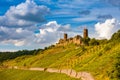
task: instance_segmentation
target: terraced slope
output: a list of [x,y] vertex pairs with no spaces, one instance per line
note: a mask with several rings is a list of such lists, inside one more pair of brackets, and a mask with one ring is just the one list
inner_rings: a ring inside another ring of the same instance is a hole
[[112,42],[110,42],[106,44],[102,44],[97,46],[77,46],[73,44],[69,44],[65,46],[54,47],[43,51],[36,55],[30,56],[25,56],[19,57],[15,59],[6,61],[5,60],[4,65],[11,66],[28,67],[26,68],[33,67],[38,67],[49,68],[66,69],[73,69],[77,71],[86,71],[91,73],[95,78],[95,80],[110,80],[111,76],[111,71],[113,70],[113,66],[116,60],[116,56],[119,52],[120,54],[120,43]]

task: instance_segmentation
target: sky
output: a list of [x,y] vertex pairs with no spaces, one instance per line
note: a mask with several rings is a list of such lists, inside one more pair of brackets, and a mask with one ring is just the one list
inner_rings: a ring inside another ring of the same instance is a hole
[[83,29],[86,28],[88,29],[90,38],[105,39],[110,39],[111,35],[120,29],[120,0],[0,0],[0,51],[13,51],[27,49],[34,49],[43,48],[52,44],[55,44],[61,38],[63,38],[63,33],[67,33],[69,37],[72,37],[78,34],[82,36]]

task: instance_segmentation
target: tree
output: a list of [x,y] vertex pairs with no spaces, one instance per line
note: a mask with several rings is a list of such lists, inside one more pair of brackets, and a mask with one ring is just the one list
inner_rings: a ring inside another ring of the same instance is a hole
[[42,49],[38,49],[36,50],[20,50],[16,52],[0,52],[0,62],[2,62],[6,60],[13,59],[20,56],[27,55],[34,55],[38,53],[40,51],[44,51]]
[[109,74],[111,79],[114,80],[119,80],[120,78],[120,53],[118,52],[115,58],[115,61],[111,70]]
[[82,40],[84,44],[85,45],[89,45],[90,38],[88,36],[87,38],[83,38]]
[[117,32],[112,35],[111,40],[111,41],[116,40],[120,40],[120,30],[117,31]]
[[89,41],[89,45],[99,45],[99,42],[94,38]]

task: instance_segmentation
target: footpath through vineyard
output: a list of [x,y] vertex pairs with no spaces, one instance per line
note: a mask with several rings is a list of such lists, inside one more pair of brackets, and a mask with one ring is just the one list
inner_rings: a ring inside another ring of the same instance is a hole
[[61,69],[61,70],[53,68],[18,68],[17,66],[13,66],[15,67],[11,67],[15,69],[27,70],[31,70],[34,71],[32,70],[39,71],[44,71],[52,73],[60,73],[65,74],[71,77],[80,79],[85,80],[94,80],[93,76],[89,73],[87,72],[76,72],[75,70],[69,69]]

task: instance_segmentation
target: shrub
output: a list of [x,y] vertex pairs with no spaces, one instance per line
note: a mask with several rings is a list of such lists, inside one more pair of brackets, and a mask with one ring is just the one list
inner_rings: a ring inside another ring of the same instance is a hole
[[111,40],[111,41],[115,40],[119,40],[120,42],[120,30],[117,31],[117,32],[112,35]]
[[94,38],[89,41],[89,45],[99,45],[99,42]]

